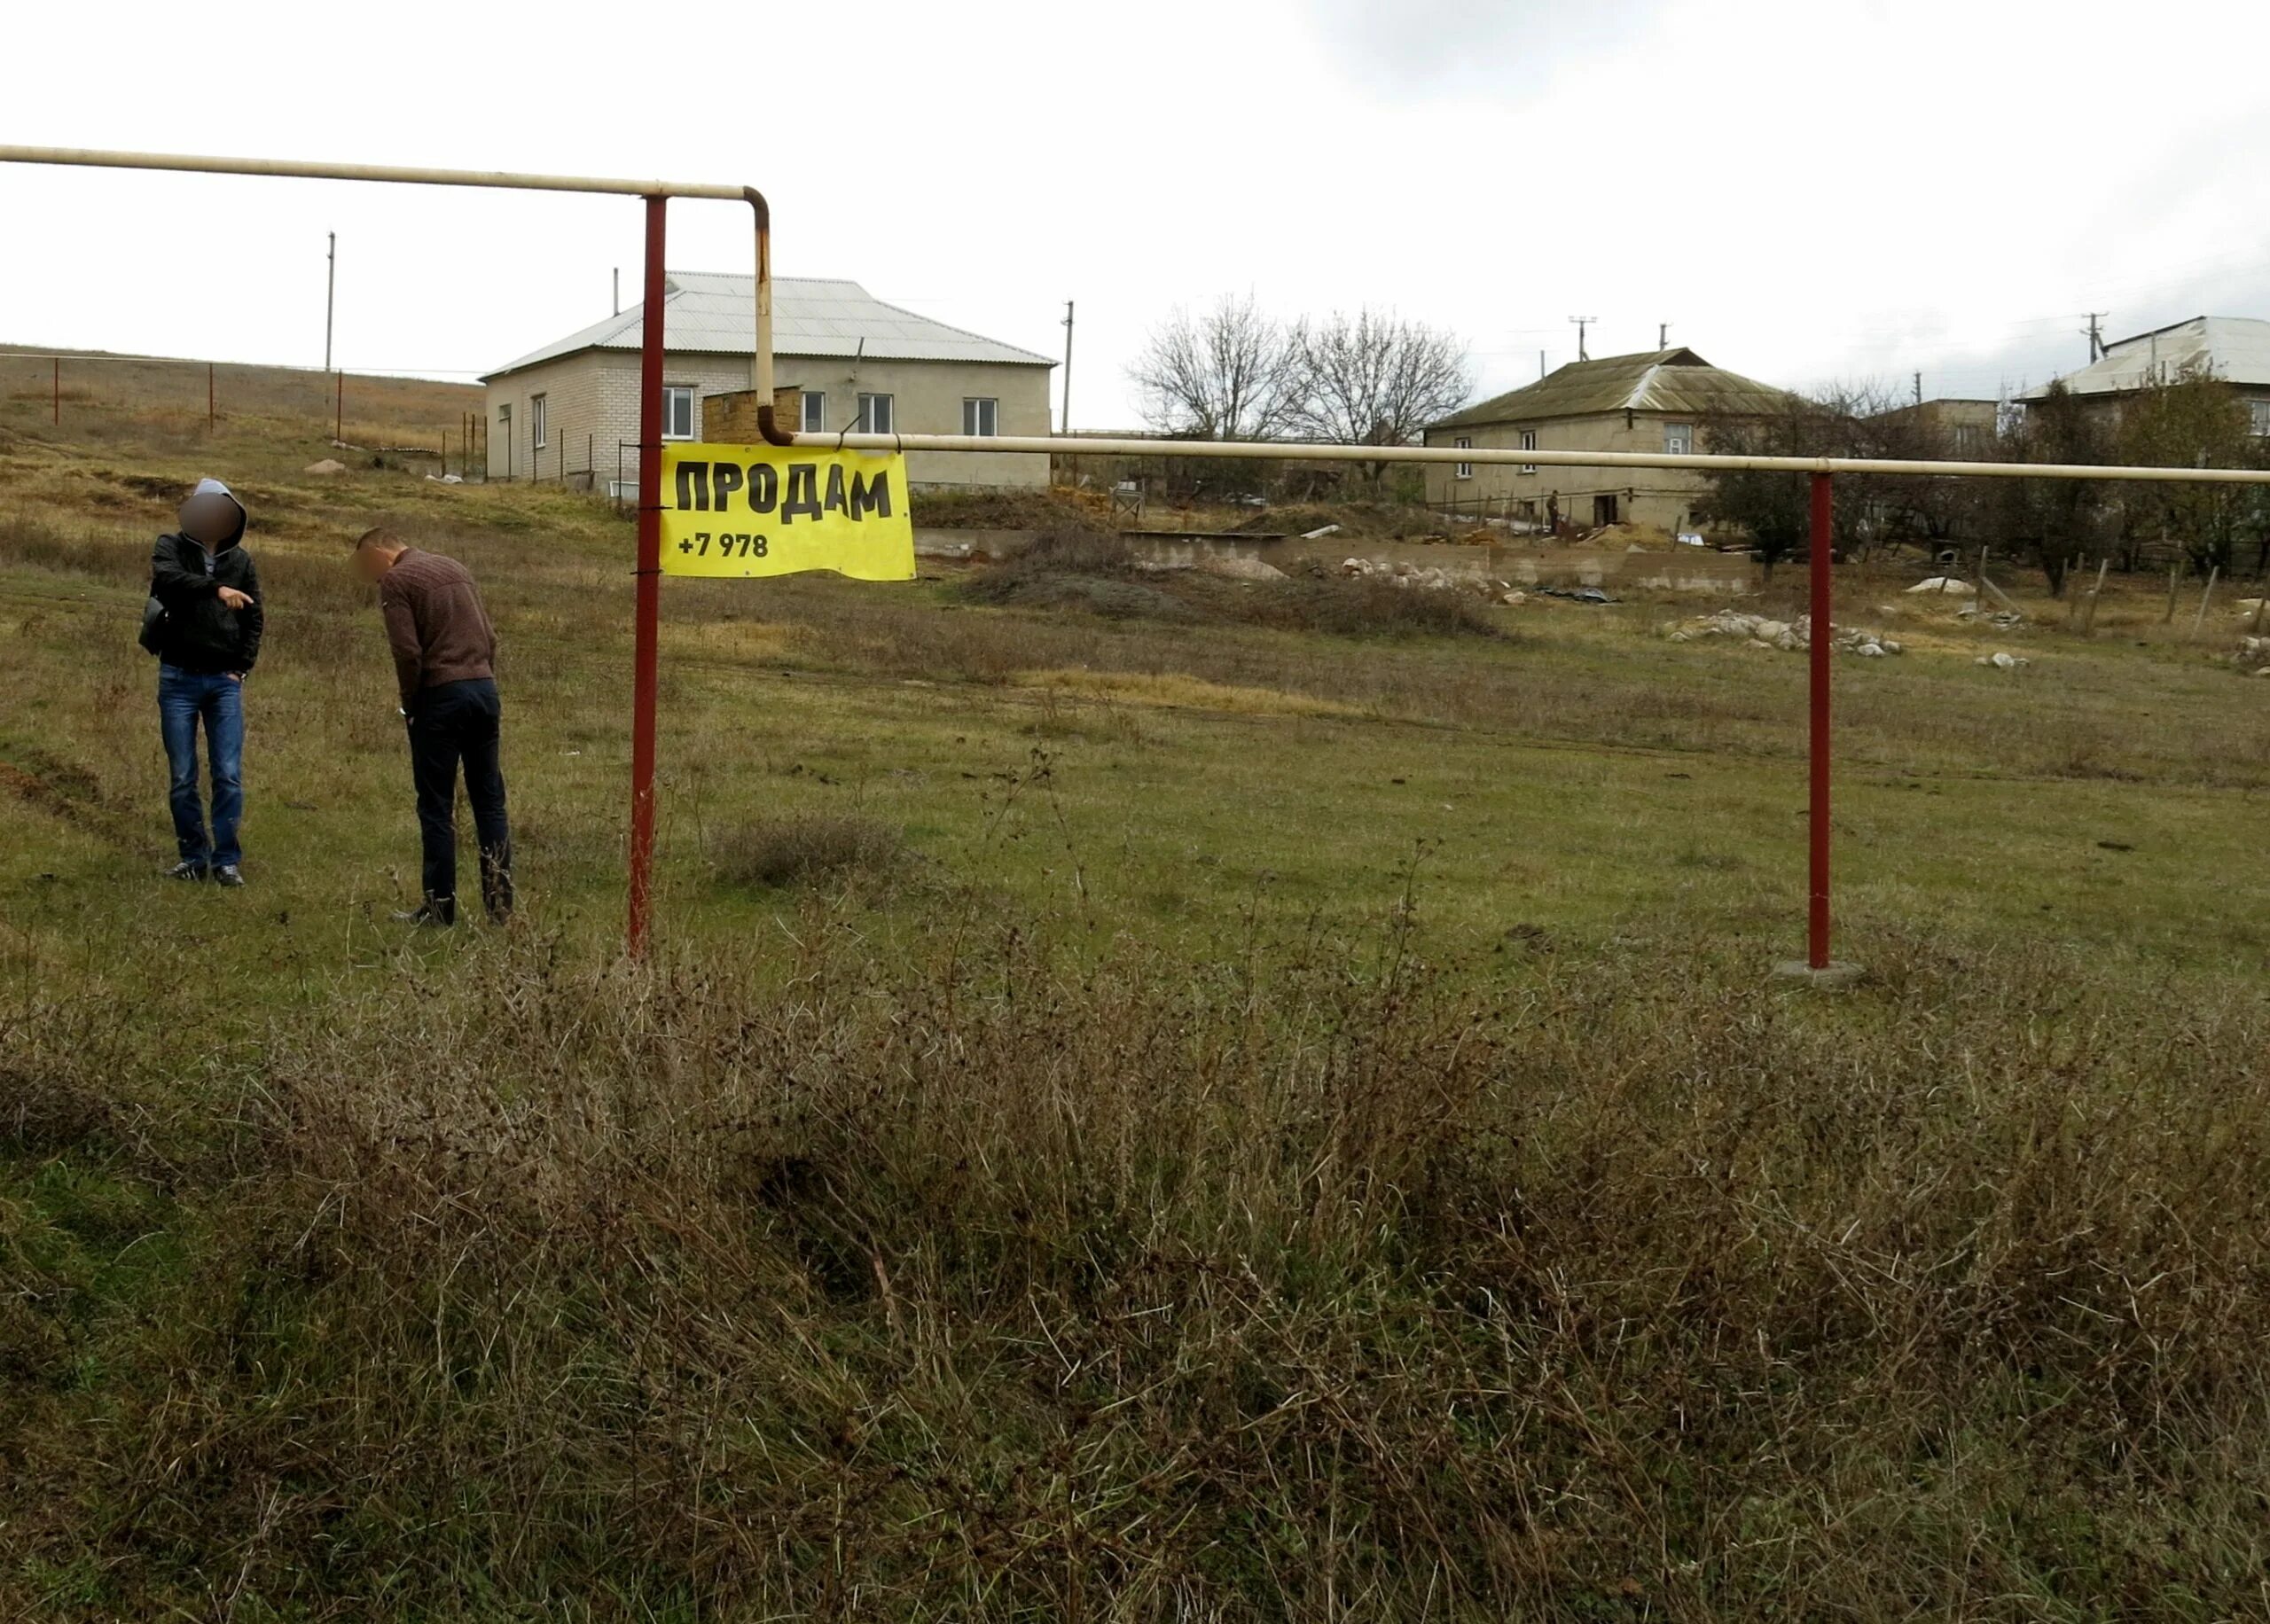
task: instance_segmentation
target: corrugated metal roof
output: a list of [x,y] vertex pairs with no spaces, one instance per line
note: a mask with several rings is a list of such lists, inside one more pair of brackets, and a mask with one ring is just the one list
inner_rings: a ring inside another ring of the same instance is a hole
[[[2270,320],[2203,316],[2111,343],[2098,361],[2060,379],[2072,394],[2103,394],[2132,392],[2181,373],[2187,367],[2205,369],[2225,382],[2249,386],[2270,386]],[[2024,399],[2039,400],[2047,392],[2047,386],[2028,392]]]
[[1690,415],[1757,415],[1779,410],[1789,399],[1787,392],[1712,366],[1690,349],[1678,348],[1569,363],[1539,381],[1462,410],[1431,426],[1437,429],[1583,417],[1627,410]]
[[[849,357],[862,351],[870,358],[1053,366],[1052,359],[886,304],[850,280],[776,277],[773,282],[774,352],[779,357]],[[669,273],[665,307],[665,348],[671,352],[750,355],[754,348],[754,277],[742,274]],[[588,348],[638,350],[643,343],[643,303],[532,352],[487,375],[490,379]]]

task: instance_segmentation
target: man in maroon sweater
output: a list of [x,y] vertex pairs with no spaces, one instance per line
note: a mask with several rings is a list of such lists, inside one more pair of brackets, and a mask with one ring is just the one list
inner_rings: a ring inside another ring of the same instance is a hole
[[377,586],[408,729],[423,852],[423,900],[419,909],[395,917],[403,922],[445,926],[455,924],[456,833],[454,808],[460,765],[476,828],[483,904],[491,921],[502,924],[513,910],[511,847],[500,761],[500,703],[494,678],[495,633],[470,573],[452,559],[418,549],[381,527],[359,537],[353,558],[359,574]]

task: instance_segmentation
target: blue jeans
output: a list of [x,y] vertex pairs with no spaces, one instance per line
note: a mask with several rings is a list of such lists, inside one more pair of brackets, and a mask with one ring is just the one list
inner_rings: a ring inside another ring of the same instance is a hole
[[[159,702],[163,738],[170,771],[170,803],[180,861],[207,866],[234,866],[241,861],[239,832],[243,803],[241,762],[244,731],[241,685],[226,675],[191,673],[169,665],[160,666]],[[202,722],[211,777],[211,837],[207,839],[205,808],[200,797],[197,731]]]

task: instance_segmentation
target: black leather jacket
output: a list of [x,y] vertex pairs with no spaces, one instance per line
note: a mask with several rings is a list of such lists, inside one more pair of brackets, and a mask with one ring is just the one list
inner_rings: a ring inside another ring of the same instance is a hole
[[[158,636],[157,655],[163,663],[198,674],[249,673],[257,660],[265,625],[261,591],[254,563],[233,536],[209,557],[200,544],[176,533],[160,536],[153,551],[150,594],[164,605],[168,613]],[[218,600],[217,589],[226,585],[247,594],[253,602],[244,610],[230,610]]]

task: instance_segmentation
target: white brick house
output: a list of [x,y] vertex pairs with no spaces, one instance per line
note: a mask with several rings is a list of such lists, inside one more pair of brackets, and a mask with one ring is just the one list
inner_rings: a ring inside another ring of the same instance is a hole
[[[801,405],[788,427],[818,431],[873,426],[883,432],[1045,436],[1051,433],[1051,359],[887,305],[845,279],[774,279],[775,388],[800,391]],[[637,479],[643,306],[636,306],[486,375],[489,478],[559,480],[599,489]],[[699,437],[705,397],[748,390],[753,378],[754,287],[750,276],[671,273],[665,308],[664,435],[673,440]],[[908,456],[910,480],[916,484],[1045,485],[1050,472],[1046,455],[920,453]]]

